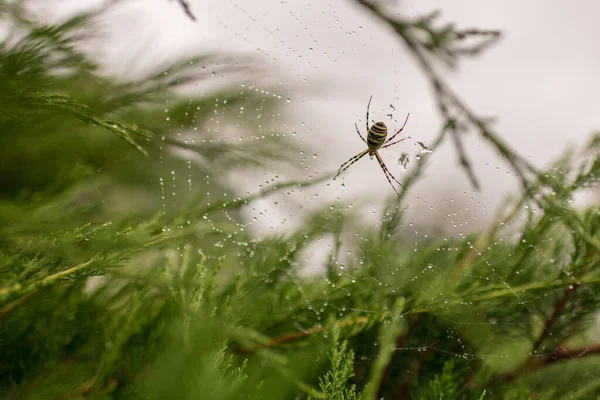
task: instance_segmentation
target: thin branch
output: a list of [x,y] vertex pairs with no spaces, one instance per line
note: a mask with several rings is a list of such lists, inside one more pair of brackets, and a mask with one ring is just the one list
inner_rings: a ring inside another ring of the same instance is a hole
[[86,382],[79,388],[75,390],[53,398],[55,400],[64,400],[77,397],[78,398],[98,395],[104,392],[109,392],[115,389],[119,384],[121,379],[126,376],[127,371],[125,370],[119,372],[116,376],[104,382],[105,383],[98,384],[96,376],[92,378]]
[[579,286],[573,285],[569,285],[565,290],[563,295],[554,305],[552,313],[548,316],[544,324],[544,327],[540,335],[533,345],[531,354],[532,356],[536,354],[539,348],[545,339],[549,336],[553,326],[559,317],[565,306],[572,296],[575,290]]
[[[318,325],[308,330],[296,332],[283,336],[278,337],[273,339],[269,342],[264,344],[258,344],[249,348],[242,348],[233,352],[236,354],[245,354],[254,352],[261,349],[275,347],[281,344],[298,340],[326,330],[329,328],[328,326]],[[372,318],[364,317],[360,317],[344,321],[338,321],[334,323],[339,327],[342,327],[365,324],[372,320]]]
[[[503,379],[507,380],[511,380],[520,375],[523,371],[537,368],[540,363],[533,358],[543,342],[547,337],[551,335],[551,330],[568,302],[572,298],[574,291],[581,285],[568,285],[565,289],[563,294],[560,299],[556,302],[551,313],[546,320],[542,331],[540,335],[533,345],[530,358],[514,370],[504,374]],[[562,339],[556,349],[551,353],[545,355],[541,365],[547,365],[567,358],[571,358],[583,353],[577,350],[567,350],[562,344]],[[590,266],[589,262],[581,268],[576,276],[576,279],[581,279]]]
[[[569,285],[565,290],[563,295],[555,305],[551,314],[547,319],[545,323],[544,328],[540,336],[537,341],[533,344],[532,354],[536,353],[544,339],[549,335],[552,328],[555,322],[567,303],[571,298],[574,292],[580,285]],[[579,270],[575,277],[576,279],[580,279],[586,273],[589,268],[590,264],[588,262]],[[595,252],[593,250],[589,256],[593,256]]]
[[178,2],[181,6],[183,8],[184,12],[188,17],[194,21],[196,21],[196,18],[191,11],[191,8],[188,3],[184,0],[178,0]]
[[[552,365],[556,363],[591,356],[600,356],[600,344],[596,344],[591,346],[585,346],[572,349],[560,349],[546,355],[540,360],[535,363],[530,365],[526,372],[531,373],[536,371],[544,367]],[[522,376],[524,371],[521,369],[516,369],[500,375],[499,376],[500,381],[510,382]]]
[[561,361],[584,357],[587,356],[600,355],[600,344],[589,346],[585,346],[573,349],[563,349],[557,350],[545,356],[543,360],[540,364],[542,366],[547,366]]

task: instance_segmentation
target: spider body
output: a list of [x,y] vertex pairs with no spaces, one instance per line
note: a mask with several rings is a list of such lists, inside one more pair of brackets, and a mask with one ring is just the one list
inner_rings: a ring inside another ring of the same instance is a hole
[[374,151],[378,149],[385,142],[387,135],[387,126],[382,122],[378,122],[371,126],[371,127],[368,131],[367,140],[367,144],[369,148],[370,152],[369,153],[372,158],[372,156]]
[[393,142],[393,140],[404,128],[408,120],[410,114],[408,114],[402,127],[393,135],[387,141],[387,126],[382,122],[376,122],[369,128],[369,110],[372,97],[371,95],[367,108],[366,121],[367,137],[366,141],[360,132],[357,125],[355,124],[356,130],[360,137],[367,146],[367,149],[357,154],[340,166],[338,172],[334,178],[334,180],[343,172],[365,155],[368,154],[371,158],[375,156],[385,174],[386,178],[398,196],[400,196],[399,191],[393,186],[392,179],[406,190],[402,184],[393,176],[386,166],[378,152],[378,150],[397,144],[408,138],[406,137]]

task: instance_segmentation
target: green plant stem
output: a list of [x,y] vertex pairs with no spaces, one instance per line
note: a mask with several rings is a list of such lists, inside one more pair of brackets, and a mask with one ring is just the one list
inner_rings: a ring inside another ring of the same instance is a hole
[[70,268],[45,277],[35,282],[29,284],[23,287],[22,285],[18,284],[5,288],[0,288],[0,297],[7,297],[17,294],[22,296],[0,308],[0,318],[4,316],[23,300],[23,296],[28,296],[32,293],[44,287],[46,287],[55,283],[60,279],[76,273],[87,267],[96,260],[92,259]]

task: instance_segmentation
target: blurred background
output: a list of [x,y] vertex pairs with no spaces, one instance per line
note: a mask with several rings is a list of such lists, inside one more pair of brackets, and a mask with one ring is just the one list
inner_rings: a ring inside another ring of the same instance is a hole
[[[215,111],[208,124],[197,130],[191,122],[169,127],[173,134],[185,135],[186,140],[241,140],[242,136],[232,127],[222,129],[226,118],[248,118],[244,121],[261,135],[282,133],[300,148],[290,147],[282,160],[275,160],[259,172],[238,168],[219,176],[233,186],[237,195],[258,190],[266,182],[325,177],[364,147],[354,129],[355,122],[364,134],[366,104],[372,94],[371,119],[385,121],[391,131],[398,130],[408,112],[411,116],[403,133],[427,145],[437,135],[443,122],[437,110],[429,83],[405,47],[390,30],[352,1],[196,1],[188,2],[196,21],[186,16],[179,2],[163,0],[141,1],[130,0],[110,9],[95,20],[97,36],[88,38],[83,44],[98,60],[104,73],[122,79],[136,79],[151,71],[166,71],[168,63],[202,54],[216,54],[230,58],[202,69],[212,78],[178,89],[196,96],[209,95],[220,87],[239,89],[240,93],[267,93],[275,108],[263,113],[261,107],[225,112]],[[593,17],[600,11],[598,3],[584,0],[568,7],[564,3],[504,1],[485,4],[474,0],[463,0],[454,2],[428,1],[378,2],[394,13],[410,18],[440,10],[441,23],[454,22],[461,28],[501,29],[502,39],[479,57],[464,59],[456,69],[438,68],[458,94],[478,115],[493,117],[498,134],[521,155],[542,168],[558,157],[568,146],[581,145],[598,126],[596,93],[599,86],[600,50],[595,42],[600,30]],[[484,227],[494,220],[494,211],[519,184],[508,164],[473,131],[464,137],[465,148],[482,189],[474,191],[449,140],[432,155],[424,178],[412,189],[406,199],[406,232],[419,240],[426,234],[458,236]],[[334,200],[359,204],[363,221],[376,221],[383,201],[394,195],[376,161],[363,158],[335,181],[327,179],[315,186],[261,200],[242,212],[254,232],[286,231],[302,219],[303,212]],[[76,11],[105,7],[105,1],[58,0],[34,3],[33,12],[46,20],[61,21]],[[419,147],[409,140],[381,152],[391,172],[401,180],[405,172],[398,160],[404,152],[409,154],[409,169],[419,155]],[[182,162],[202,163],[194,154],[179,151]],[[254,73],[239,67],[242,59],[250,60]],[[164,103],[166,121],[170,116],[168,98]],[[288,163],[295,156],[300,164]],[[164,170],[166,180],[171,171]],[[157,181],[156,192],[162,191]]]

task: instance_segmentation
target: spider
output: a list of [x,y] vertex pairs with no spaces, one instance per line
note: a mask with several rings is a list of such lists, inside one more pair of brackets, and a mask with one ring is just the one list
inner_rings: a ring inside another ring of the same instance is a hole
[[386,141],[387,131],[387,127],[384,122],[377,122],[369,128],[369,111],[372,95],[368,102],[366,118],[367,140],[365,140],[360,132],[356,123],[355,124],[356,130],[362,140],[368,147],[367,149],[357,154],[341,165],[336,175],[333,179],[335,180],[339,175],[364,156],[364,155],[369,154],[370,158],[376,157],[380,166],[384,172],[388,181],[398,196],[401,196],[390,179],[390,177],[397,183],[406,190],[406,189],[391,173],[387,168],[378,151],[380,149],[386,148],[403,141],[408,138],[408,137],[392,142],[392,141],[404,128],[410,115],[408,114],[404,123],[400,129]]

